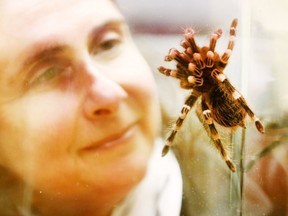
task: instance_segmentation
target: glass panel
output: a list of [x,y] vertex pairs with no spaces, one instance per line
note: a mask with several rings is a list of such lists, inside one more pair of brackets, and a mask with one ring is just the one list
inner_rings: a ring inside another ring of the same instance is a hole
[[214,0],[204,1],[147,1],[143,2],[139,1],[119,0],[119,4],[131,25],[135,40],[154,72],[157,80],[160,97],[163,105],[164,137],[168,136],[173,124],[179,115],[185,99],[190,92],[180,88],[177,80],[164,76],[157,71],[158,66],[164,66],[168,68],[175,68],[175,62],[165,62],[164,57],[172,47],[183,51],[179,43],[183,38],[183,30],[187,27],[192,27],[196,32],[195,39],[200,46],[209,44],[210,34],[218,28],[223,29],[223,36],[219,39],[216,49],[220,54],[225,51],[229,37],[229,27],[233,18],[238,18],[239,22],[236,36],[236,44],[228,65],[225,69],[225,73],[231,82],[243,95],[251,108],[264,124],[267,131],[264,135],[258,132],[254,124],[253,119],[247,118],[246,129],[240,128],[233,130],[216,125],[224,142],[233,149],[233,160],[237,167],[237,173],[231,173],[213,147],[212,143],[195,112],[197,108],[194,107],[175,138],[173,149],[181,168],[184,186],[183,207],[183,215],[288,215],[288,143],[287,139],[288,129],[288,88],[286,84],[288,77],[286,70],[288,45],[288,28],[284,21],[287,17],[288,4],[285,0],[267,1],[254,0],[236,1],[218,1]]

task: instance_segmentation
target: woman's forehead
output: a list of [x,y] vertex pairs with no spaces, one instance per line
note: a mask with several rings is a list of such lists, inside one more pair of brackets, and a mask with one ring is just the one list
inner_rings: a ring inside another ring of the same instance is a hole
[[18,59],[19,62],[24,57],[23,51],[30,47],[36,42],[50,40],[57,40],[57,43],[72,43],[74,44],[83,42],[92,31],[112,21],[122,20],[122,17],[112,1],[108,0],[51,0],[24,0],[20,1],[16,0],[0,0],[0,30],[1,34],[0,41],[0,49],[4,51],[0,55],[0,60]]
[[0,41],[14,40],[15,41],[25,41],[25,38],[29,40],[50,36],[54,34],[68,33],[77,36],[82,32],[89,31],[93,27],[102,25],[113,20],[118,20],[122,18],[115,6],[110,0],[60,0],[62,1],[54,0],[25,0],[21,1],[15,0],[1,0],[0,19],[0,28],[1,36]]

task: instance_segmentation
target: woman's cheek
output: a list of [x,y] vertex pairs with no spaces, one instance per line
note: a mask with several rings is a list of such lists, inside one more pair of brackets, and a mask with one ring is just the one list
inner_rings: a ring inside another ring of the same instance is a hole
[[22,110],[23,108],[23,119],[29,128],[30,131],[34,131],[41,130],[49,134],[50,133],[55,132],[60,133],[59,129],[63,128],[65,125],[69,125],[70,121],[72,121],[75,116],[75,112],[77,109],[76,101],[72,94],[70,95],[60,92],[53,92],[31,96],[24,99],[23,105]]
[[[20,98],[6,105],[2,110],[3,117],[2,115],[1,125],[3,128],[3,134],[5,141],[1,140],[1,148],[7,152],[7,157],[10,157],[10,162],[15,163],[12,161],[20,161],[16,159],[21,158],[27,162],[33,158],[40,158],[51,149],[57,149],[59,152],[68,146],[69,140],[67,140],[69,134],[73,128],[73,118],[75,118],[76,104],[72,96],[63,95],[63,93],[55,92],[50,92],[50,93],[30,95]],[[54,148],[56,144],[58,148]]]

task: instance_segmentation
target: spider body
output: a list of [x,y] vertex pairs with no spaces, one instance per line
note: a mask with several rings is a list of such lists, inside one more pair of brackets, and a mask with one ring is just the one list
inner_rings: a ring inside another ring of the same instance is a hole
[[182,53],[173,47],[165,58],[166,61],[176,60],[176,69],[169,69],[162,66],[158,68],[159,72],[167,76],[171,76],[180,80],[180,87],[189,90],[192,92],[187,98],[179,116],[167,140],[162,152],[162,156],[166,155],[172,145],[175,137],[188,113],[194,105],[197,100],[201,98],[201,106],[203,119],[203,123],[207,126],[211,139],[229,168],[233,173],[236,169],[221,141],[220,137],[214,124],[214,121],[224,127],[230,128],[245,127],[245,121],[247,114],[255,123],[256,127],[259,132],[264,133],[264,128],[261,122],[254,114],[243,97],[229,81],[223,71],[227,64],[233,50],[236,33],[237,19],[233,19],[230,29],[230,37],[226,51],[220,56],[215,50],[216,43],[223,31],[219,29],[212,34],[209,46],[198,47],[195,41],[193,29],[187,28],[184,35],[185,39],[181,42],[181,46],[185,49]]
[[244,120],[246,116],[246,112],[239,102],[235,101],[233,97],[230,96],[232,95],[227,94],[227,90],[219,89],[215,88],[210,92],[206,94],[208,95],[203,95],[202,97],[206,102],[209,109],[212,113],[212,118],[219,124],[225,127],[234,127],[240,125],[244,125]]

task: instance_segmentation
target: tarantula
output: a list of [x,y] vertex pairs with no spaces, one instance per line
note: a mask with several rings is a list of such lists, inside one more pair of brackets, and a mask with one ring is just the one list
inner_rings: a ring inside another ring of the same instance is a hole
[[254,114],[243,97],[229,81],[223,72],[231,55],[235,43],[236,29],[238,21],[234,19],[230,27],[230,37],[226,51],[221,55],[214,51],[217,41],[222,36],[222,30],[219,29],[212,33],[209,46],[198,47],[194,39],[194,30],[188,27],[184,32],[184,39],[180,44],[185,49],[182,53],[173,47],[165,58],[165,62],[174,60],[177,62],[176,69],[169,69],[162,66],[158,68],[159,72],[165,75],[179,79],[181,88],[191,90],[191,94],[186,99],[180,115],[176,121],[172,130],[166,141],[165,145],[162,151],[162,156],[166,155],[172,145],[174,139],[188,113],[194,105],[197,99],[201,98],[201,114],[203,117],[203,124],[207,126],[207,131],[215,146],[231,171],[235,172],[236,168],[229,156],[227,149],[225,149],[213,121],[224,127],[230,128],[245,127],[245,118],[247,114],[253,120],[258,131],[264,134],[264,128],[259,119]]

